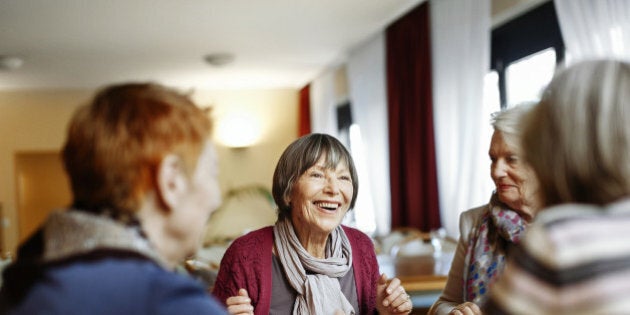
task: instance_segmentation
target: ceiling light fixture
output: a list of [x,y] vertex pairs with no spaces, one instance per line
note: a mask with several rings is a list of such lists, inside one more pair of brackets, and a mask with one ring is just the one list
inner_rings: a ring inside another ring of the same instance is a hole
[[233,62],[235,58],[233,54],[229,53],[212,53],[214,54],[209,54],[205,56],[204,55],[204,60],[209,64],[216,67],[221,67]]
[[23,59],[16,56],[6,55],[0,55],[0,70],[14,70],[20,68],[23,64],[24,63]]

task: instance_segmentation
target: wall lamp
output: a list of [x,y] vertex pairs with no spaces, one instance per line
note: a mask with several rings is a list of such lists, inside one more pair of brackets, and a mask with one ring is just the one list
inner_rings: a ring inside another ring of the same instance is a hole
[[243,111],[237,111],[233,112],[227,112],[218,119],[217,123],[216,136],[219,142],[228,147],[233,148],[245,148],[253,145],[258,141],[261,133],[261,125],[258,119],[251,113]]

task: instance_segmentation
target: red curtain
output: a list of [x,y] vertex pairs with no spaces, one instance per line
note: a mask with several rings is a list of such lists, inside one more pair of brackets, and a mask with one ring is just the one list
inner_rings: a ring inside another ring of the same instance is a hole
[[310,103],[310,84],[302,88],[299,92],[299,100],[298,123],[298,137],[311,133]]
[[415,227],[425,231],[441,227],[440,221],[432,107],[432,92],[429,15],[429,3],[425,2],[389,26],[386,31],[386,52],[390,163],[392,217],[392,228],[401,227]]

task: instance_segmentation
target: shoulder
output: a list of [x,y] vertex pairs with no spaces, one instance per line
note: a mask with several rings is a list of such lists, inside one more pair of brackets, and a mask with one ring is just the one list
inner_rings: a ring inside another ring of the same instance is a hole
[[152,293],[148,298],[148,301],[153,301],[154,307],[151,314],[226,314],[226,312],[221,304],[212,296],[207,293],[201,284],[186,276],[163,270],[155,272],[150,280],[153,288]]
[[362,260],[363,264],[361,265],[373,265],[377,266],[376,253],[375,254],[374,244],[371,238],[363,232],[359,230],[346,226],[342,226],[343,229],[347,236],[351,246],[353,254],[352,255],[357,262]]
[[226,255],[232,255],[236,254],[241,255],[247,255],[253,252],[256,252],[266,247],[265,244],[269,245],[273,244],[273,226],[268,226],[251,232],[236,239],[231,243],[226,252]]
[[[123,287],[136,297],[143,294],[150,295],[163,290],[169,290],[173,288],[189,286],[202,289],[201,285],[190,278],[165,269],[152,261],[139,259],[129,259],[108,258],[93,262],[78,262],[56,268],[51,268],[50,276],[66,283],[71,287],[102,291],[115,293],[119,288]],[[99,282],[98,286],[90,285],[95,281]]]
[[[43,303],[47,305],[47,314],[62,314],[71,310],[78,313],[105,314],[125,313],[142,314],[165,314],[162,309],[181,310],[195,309],[195,312],[184,311],[177,314],[220,314],[224,313],[215,301],[207,295],[201,285],[191,279],[168,271],[148,260],[136,259],[105,258],[95,261],[82,261],[50,267],[45,274],[45,280],[35,284],[17,311],[18,314],[38,314],[40,310],[33,312]],[[217,312],[202,311],[207,308],[215,310]]]
[[484,215],[488,210],[489,205],[486,204],[481,206],[470,209],[461,213],[460,218],[460,235],[465,235],[469,234],[472,230],[480,224],[481,220]]
[[99,286],[91,288],[96,290],[100,288],[106,290],[120,286],[122,284],[131,286],[137,289],[143,286],[150,287],[151,279],[157,275],[168,272],[152,261],[143,259],[122,259],[113,257],[101,259],[94,261],[78,261],[57,266],[52,266],[49,270],[49,276],[57,278],[60,281],[76,286],[87,286],[89,281],[99,281]]
[[341,225],[346,235],[353,246],[367,247],[373,249],[374,245],[371,239],[368,235],[361,231],[357,229],[350,227]]
[[460,220],[466,221],[470,221],[479,220],[488,209],[489,205],[488,204],[484,204],[484,205],[469,209],[461,213],[460,218]]
[[[577,204],[567,204],[556,206],[543,210],[528,228],[523,244],[524,249],[532,256],[546,265],[561,268],[603,260],[625,257],[630,257],[630,246],[625,245],[630,237],[630,198],[603,207],[591,205]],[[589,231],[586,238],[585,231]]]
[[273,241],[273,227],[269,226],[251,232],[238,238],[231,243],[222,258],[220,265],[219,276],[234,277],[238,274],[244,276],[245,274],[249,275],[256,272],[253,270],[262,271],[271,268]]
[[[585,304],[579,299],[568,303],[551,302],[543,297],[563,295],[579,289],[583,296],[589,296],[587,313],[593,313],[597,310],[607,309],[611,313],[624,313],[627,309],[617,308],[625,303],[627,297],[623,288],[630,289],[626,276],[630,271],[630,248],[627,244],[630,237],[630,200],[626,200],[602,207],[582,204],[565,204],[545,209],[539,213],[527,230],[526,234],[520,245],[514,248],[504,272],[491,291],[491,301],[488,305],[491,310],[496,309],[509,310],[509,313],[550,313],[550,309],[563,313],[578,309],[584,311]],[[615,288],[602,295],[601,288]],[[522,285],[535,282],[536,286]],[[584,283],[598,285],[584,285]]]

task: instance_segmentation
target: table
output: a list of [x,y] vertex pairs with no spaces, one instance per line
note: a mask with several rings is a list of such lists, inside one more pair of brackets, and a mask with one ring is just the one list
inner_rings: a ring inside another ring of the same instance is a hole
[[396,277],[399,279],[411,298],[414,308],[418,308],[425,309],[431,306],[441,293],[447,281],[447,276],[453,256],[452,254],[438,254],[434,255],[411,256],[393,257],[389,255],[378,255],[379,268],[381,273],[385,273],[389,278]]

